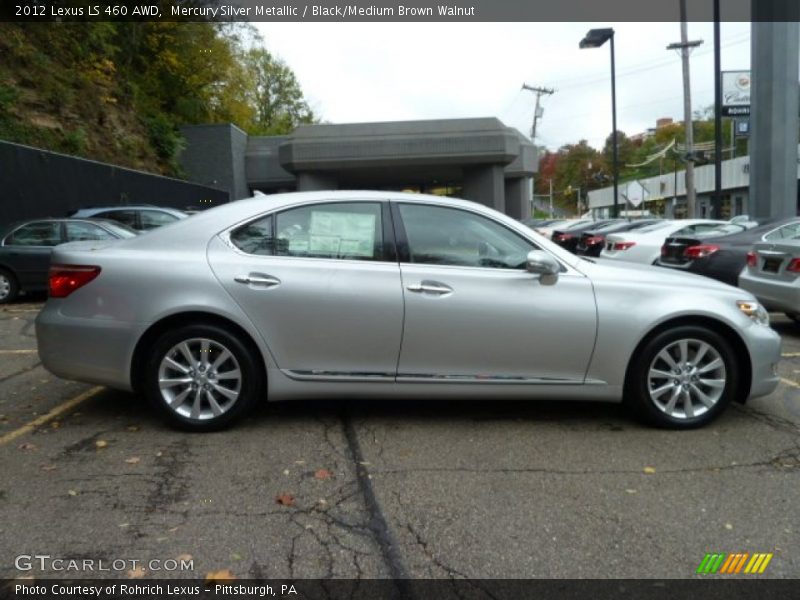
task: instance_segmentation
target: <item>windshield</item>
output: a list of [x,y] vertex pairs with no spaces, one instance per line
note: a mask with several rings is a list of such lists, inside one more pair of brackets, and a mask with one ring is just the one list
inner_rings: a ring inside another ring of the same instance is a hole
[[103,227],[108,230],[116,234],[122,239],[136,237],[139,233],[139,232],[121,223],[114,222],[108,221],[103,221]]
[[655,223],[645,227],[637,228],[634,232],[641,233],[645,233],[658,230],[667,227],[672,221],[665,221],[663,222]]

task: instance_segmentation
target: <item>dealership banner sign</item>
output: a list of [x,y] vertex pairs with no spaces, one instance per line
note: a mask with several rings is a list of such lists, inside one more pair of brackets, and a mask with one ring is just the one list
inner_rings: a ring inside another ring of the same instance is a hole
[[722,115],[735,117],[746,116],[750,115],[751,91],[751,78],[750,71],[724,71],[721,73],[722,79]]

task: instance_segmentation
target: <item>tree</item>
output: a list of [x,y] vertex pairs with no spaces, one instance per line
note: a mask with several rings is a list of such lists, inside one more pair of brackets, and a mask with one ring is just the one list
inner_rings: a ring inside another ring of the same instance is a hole
[[297,125],[311,123],[317,119],[305,100],[300,86],[292,70],[280,59],[275,57],[264,48],[251,48],[244,57],[250,80],[250,93],[255,112],[255,118],[251,129],[254,134],[270,135],[290,133]]

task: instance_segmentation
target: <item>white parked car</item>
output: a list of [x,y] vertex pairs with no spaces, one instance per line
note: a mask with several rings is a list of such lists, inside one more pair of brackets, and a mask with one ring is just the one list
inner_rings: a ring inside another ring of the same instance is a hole
[[635,230],[607,235],[605,246],[601,254],[601,258],[652,265],[660,258],[662,244],[667,237],[691,235],[711,230],[729,223],[725,221],[702,219],[686,219],[682,220],[668,220]]

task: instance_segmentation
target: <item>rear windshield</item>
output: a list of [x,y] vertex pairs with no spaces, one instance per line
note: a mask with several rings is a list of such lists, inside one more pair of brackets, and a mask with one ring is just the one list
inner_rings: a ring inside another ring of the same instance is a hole
[[644,233],[646,232],[655,231],[659,229],[667,227],[671,223],[668,221],[664,221],[666,222],[661,222],[652,224],[648,226],[642,227],[635,230],[637,233],[640,232]]

